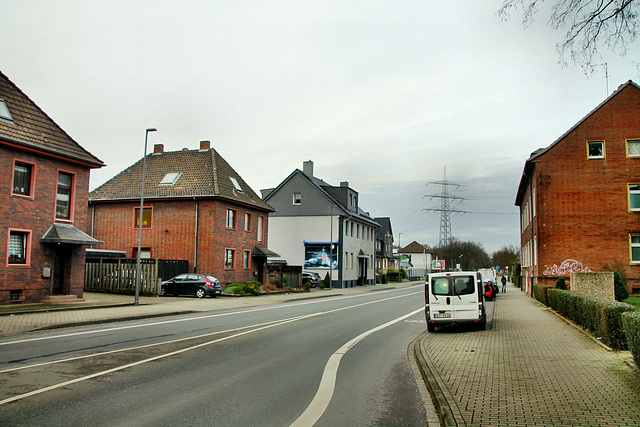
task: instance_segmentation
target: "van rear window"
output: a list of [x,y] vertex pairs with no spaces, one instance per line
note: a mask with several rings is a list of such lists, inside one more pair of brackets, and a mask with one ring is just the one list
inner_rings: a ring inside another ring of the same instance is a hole
[[435,295],[467,295],[475,293],[475,280],[473,276],[449,276],[447,277],[436,277],[431,279],[431,292]]

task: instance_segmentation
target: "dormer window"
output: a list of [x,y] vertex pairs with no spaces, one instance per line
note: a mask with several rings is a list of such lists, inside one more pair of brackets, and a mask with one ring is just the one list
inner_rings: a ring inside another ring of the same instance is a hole
[[604,141],[588,141],[587,143],[588,155],[588,159],[601,159],[605,158],[605,152]]
[[2,99],[0,99],[0,118],[13,122],[13,120],[5,101]]
[[160,185],[166,185],[170,186],[175,184],[182,174],[182,173],[177,172],[175,173],[167,173],[164,177],[159,184]]

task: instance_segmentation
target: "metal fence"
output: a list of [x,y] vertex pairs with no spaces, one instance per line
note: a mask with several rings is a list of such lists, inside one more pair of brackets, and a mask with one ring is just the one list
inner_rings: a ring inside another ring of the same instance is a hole
[[[84,291],[93,292],[128,294],[134,294],[135,290],[137,267],[137,260],[128,258],[87,258],[85,265]],[[140,288],[140,295],[155,295],[159,293],[159,283],[174,276],[188,271],[188,261],[178,260],[141,259]]]

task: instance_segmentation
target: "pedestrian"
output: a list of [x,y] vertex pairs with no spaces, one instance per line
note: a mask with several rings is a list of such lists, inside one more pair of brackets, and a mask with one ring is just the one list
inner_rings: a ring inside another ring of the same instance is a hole
[[506,285],[507,281],[505,277],[506,276],[502,276],[501,280],[502,284],[502,292],[505,293],[506,293]]

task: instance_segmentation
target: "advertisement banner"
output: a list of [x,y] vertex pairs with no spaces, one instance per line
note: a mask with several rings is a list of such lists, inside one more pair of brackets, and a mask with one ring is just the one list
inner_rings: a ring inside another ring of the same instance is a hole
[[334,269],[338,269],[338,261],[337,242],[332,245],[328,242],[319,242],[309,243],[305,242],[305,259],[304,268],[306,269],[310,268],[317,269],[329,269],[330,265]]

